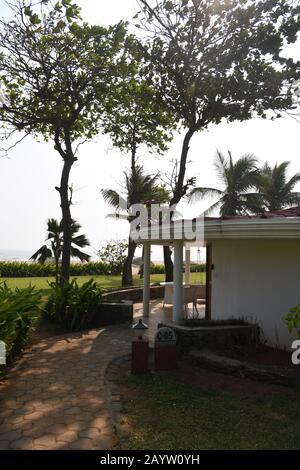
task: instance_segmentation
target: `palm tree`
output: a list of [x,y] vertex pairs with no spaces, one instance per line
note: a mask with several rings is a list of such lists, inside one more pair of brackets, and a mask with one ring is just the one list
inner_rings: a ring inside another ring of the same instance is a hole
[[[143,204],[148,206],[152,203],[163,203],[168,201],[169,197],[169,192],[163,187],[158,184],[158,175],[153,176],[145,173],[143,167],[139,165],[135,165],[128,173],[124,172],[125,180],[125,184],[123,188],[124,192],[124,197],[121,196],[120,193],[112,189],[106,189],[100,190],[105,201],[115,210],[115,214],[110,214],[107,216],[129,221],[130,224],[137,217],[130,214],[130,207],[136,204]],[[129,235],[128,246],[128,254],[123,267],[122,280],[122,286],[129,286],[133,285],[132,268],[132,264],[137,244],[133,241]],[[123,207],[120,207],[120,199],[124,202]]]
[[[38,251],[31,256],[30,260],[36,261],[43,264],[50,258],[54,258],[55,266],[55,275],[56,281],[58,284],[59,276],[59,263],[61,258],[63,245],[63,230],[62,223],[54,219],[48,219],[47,224],[47,236],[46,241],[48,244],[43,245]],[[81,262],[90,260],[90,256],[79,249],[91,245],[85,235],[77,235],[82,226],[72,219],[71,226],[71,257],[78,258]]]
[[300,204],[300,192],[295,192],[293,191],[295,187],[300,181],[300,173],[296,173],[292,178],[288,179],[287,172],[290,162],[286,161],[280,164],[276,164],[273,168],[267,163],[264,164],[257,181],[257,198],[259,202],[259,208],[261,212],[270,211],[277,211],[291,206]]
[[233,216],[246,214],[254,211],[258,204],[257,195],[249,191],[256,186],[259,171],[257,165],[257,160],[252,154],[246,154],[234,162],[230,151],[228,159],[218,150],[215,160],[215,165],[220,182],[225,186],[223,190],[214,188],[204,187],[196,187],[190,192],[189,197],[191,201],[196,199],[200,200],[208,197],[213,198],[217,197],[218,199],[210,208],[207,213],[211,213],[214,209],[219,209],[222,216]]

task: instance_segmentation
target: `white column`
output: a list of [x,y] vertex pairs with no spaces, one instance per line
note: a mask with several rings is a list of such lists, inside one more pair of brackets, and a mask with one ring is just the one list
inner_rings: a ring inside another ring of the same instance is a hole
[[190,247],[188,246],[186,246],[185,251],[185,284],[188,285],[190,284],[190,272],[191,258],[191,254]]
[[147,317],[149,316],[150,308],[150,263],[151,247],[150,243],[146,243],[145,245],[144,243],[144,250],[143,271],[144,280],[143,289],[143,316]]
[[174,242],[174,275],[173,298],[173,321],[180,321],[183,316],[183,283],[182,279],[183,273],[183,244],[182,240],[178,240]]

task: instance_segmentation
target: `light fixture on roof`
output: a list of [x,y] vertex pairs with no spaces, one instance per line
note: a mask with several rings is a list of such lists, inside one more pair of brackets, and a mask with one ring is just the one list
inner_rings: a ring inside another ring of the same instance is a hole
[[132,329],[134,333],[134,336],[138,338],[140,340],[142,340],[147,329],[148,329],[148,325],[143,322],[141,318],[137,323],[132,326]]

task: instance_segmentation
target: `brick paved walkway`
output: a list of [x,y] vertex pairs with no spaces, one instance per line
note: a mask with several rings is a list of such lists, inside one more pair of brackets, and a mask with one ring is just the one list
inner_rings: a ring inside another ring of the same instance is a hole
[[[6,380],[0,383],[0,449],[50,450],[61,449],[111,449],[118,445],[112,419],[112,415],[116,407],[111,405],[119,398],[111,395],[105,376],[107,366],[114,359],[130,352],[131,331],[128,325],[107,328],[78,335],[61,336],[42,341],[25,354],[15,368],[10,371]],[[153,313],[147,321],[149,325],[149,337],[153,337],[157,322],[163,315],[159,302],[152,302]],[[141,316],[141,305],[136,305],[135,316]]]
[[28,353],[24,355],[19,365],[8,374],[7,380],[0,384],[0,449],[111,449],[117,444],[111,418],[111,398],[105,384],[105,371],[108,363],[114,358],[130,351],[130,333],[127,327],[112,327],[104,330],[93,331],[79,336],[60,337],[43,341],[36,346]]

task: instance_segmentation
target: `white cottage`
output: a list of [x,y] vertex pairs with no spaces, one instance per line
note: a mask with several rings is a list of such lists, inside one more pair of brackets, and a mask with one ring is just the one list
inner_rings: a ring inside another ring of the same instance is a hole
[[[239,217],[205,218],[204,229],[204,244],[207,250],[206,318],[218,319],[246,317],[258,322],[262,328],[268,345],[289,349],[297,334],[291,335],[282,319],[290,308],[300,303],[300,206],[294,208],[259,216]],[[186,270],[189,270],[190,237],[183,234],[179,238],[177,230],[171,229],[171,235],[167,240],[161,227],[157,227],[157,231],[152,229],[150,238],[149,229],[141,229],[139,235],[140,242],[144,243],[144,313],[146,317],[149,313],[150,267],[150,244],[174,245],[173,321],[179,321],[183,315],[183,282],[182,275],[184,246],[186,254]],[[195,219],[190,227],[196,224]]]

